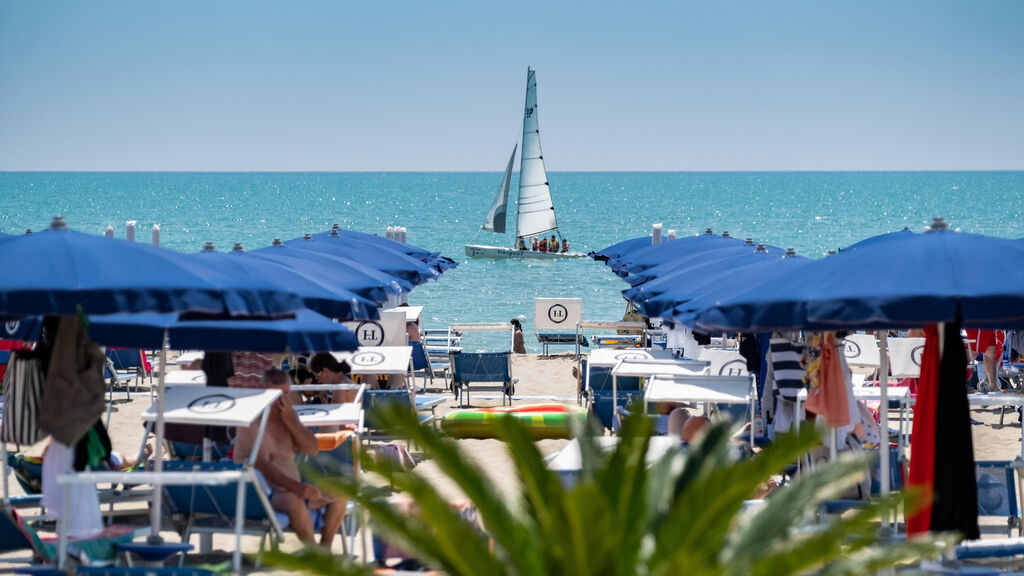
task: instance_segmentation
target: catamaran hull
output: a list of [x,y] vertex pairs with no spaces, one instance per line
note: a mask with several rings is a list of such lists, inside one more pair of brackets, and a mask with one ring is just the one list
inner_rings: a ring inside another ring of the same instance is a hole
[[465,245],[465,252],[468,257],[479,258],[526,258],[549,259],[560,259],[585,257],[585,254],[576,252],[543,252],[528,250],[517,250],[503,247],[480,245]]

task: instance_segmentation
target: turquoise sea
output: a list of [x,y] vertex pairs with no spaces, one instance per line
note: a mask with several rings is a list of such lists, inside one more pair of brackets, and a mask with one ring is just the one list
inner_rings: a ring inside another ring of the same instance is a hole
[[[498,236],[478,230],[502,174],[496,173],[0,173],[0,232],[12,233],[44,229],[53,215],[63,214],[72,228],[101,235],[109,224],[123,238],[126,219],[138,221],[138,240],[149,242],[151,225],[160,224],[162,245],[183,252],[196,252],[208,240],[224,251],[239,241],[248,249],[326,229],[336,222],[346,228],[383,235],[388,224],[406,226],[409,242],[456,258],[461,266],[412,292],[409,303],[423,306],[426,327],[443,327],[452,322],[507,322],[511,317],[525,316],[524,329],[531,332],[534,297],[580,296],[586,320],[619,320],[625,307],[620,292],[627,286],[602,264],[589,260],[538,262],[511,260],[470,260],[463,255],[465,242],[511,246],[512,234]],[[1024,172],[552,173],[548,174],[560,228],[576,251],[596,251],[620,240],[650,234],[651,224],[659,221],[682,237],[708,229],[794,249],[813,258],[873,235],[909,227],[918,231],[939,214],[964,231],[1014,238],[1024,237]],[[497,349],[501,339],[480,335],[466,346]],[[514,228],[515,206],[510,206],[509,223]]]

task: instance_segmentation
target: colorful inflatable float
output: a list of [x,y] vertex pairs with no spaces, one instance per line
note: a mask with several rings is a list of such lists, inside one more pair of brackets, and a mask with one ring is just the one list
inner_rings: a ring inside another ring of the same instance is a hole
[[494,407],[463,410],[448,413],[441,420],[441,428],[447,434],[456,438],[495,438],[497,434],[496,422],[504,418],[515,418],[526,427],[534,439],[550,439],[571,438],[572,421],[585,422],[587,411],[579,407],[560,404],[534,404],[512,407]]

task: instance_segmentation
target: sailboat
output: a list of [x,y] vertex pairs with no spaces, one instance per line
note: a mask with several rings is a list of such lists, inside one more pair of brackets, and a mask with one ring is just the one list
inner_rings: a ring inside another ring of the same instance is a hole
[[[511,248],[471,244],[464,245],[468,257],[493,258],[575,258],[586,256],[579,252],[547,252],[533,251],[529,241],[533,237],[542,238],[556,235],[560,237],[540,144],[535,72],[528,67],[526,98],[524,114],[518,195],[518,212],[514,244]],[[488,212],[482,229],[499,234],[505,234],[508,195],[516,152],[514,147],[498,190]],[[526,249],[521,249],[520,238],[524,243]]]

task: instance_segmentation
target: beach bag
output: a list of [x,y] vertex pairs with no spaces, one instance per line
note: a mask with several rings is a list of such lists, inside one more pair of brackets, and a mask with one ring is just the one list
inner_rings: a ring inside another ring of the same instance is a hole
[[3,382],[3,404],[2,425],[0,425],[0,441],[24,445],[31,445],[39,441],[44,436],[38,424],[38,416],[44,380],[40,360],[36,358],[24,357],[20,352],[12,352]]

